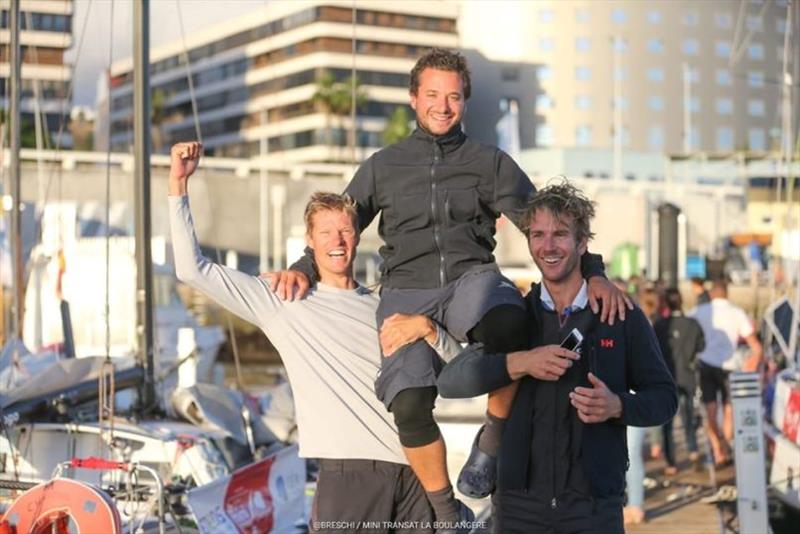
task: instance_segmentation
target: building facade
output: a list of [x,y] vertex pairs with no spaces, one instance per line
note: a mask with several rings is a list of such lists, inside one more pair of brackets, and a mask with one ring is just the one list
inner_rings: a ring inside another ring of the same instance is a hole
[[[219,157],[264,157],[281,161],[358,161],[382,145],[381,134],[394,108],[408,105],[408,74],[417,57],[426,49],[435,46],[457,48],[457,5],[444,2],[413,1],[389,4],[372,0],[348,2],[316,1],[271,2],[242,18],[187,37],[185,48],[181,39],[151,51],[151,81],[154,116],[154,151],[164,153],[173,142],[196,138],[192,93],[196,102],[199,125],[206,152]],[[128,59],[112,65],[111,149],[127,153],[132,143],[132,61]],[[327,75],[334,83],[333,90],[347,89],[354,68],[362,96],[354,129],[349,113],[330,109],[329,103],[314,95],[320,93],[320,83]],[[187,73],[186,57],[193,77],[191,87]],[[356,131],[355,143],[347,137],[350,131]]]
[[[498,103],[505,99],[519,100],[522,148],[561,147],[613,148],[618,131],[621,149],[673,153],[699,152],[767,151],[780,147],[784,42],[787,26],[787,1],[741,2],[724,0],[643,2],[602,0],[538,1],[522,2],[462,2],[460,20],[461,47],[467,51],[474,66],[474,100],[468,109],[466,122],[473,135],[494,143],[494,130],[482,125],[495,124],[499,117]],[[789,72],[797,72],[798,9],[794,9],[794,44],[788,49]],[[795,81],[793,124],[797,124],[799,99]]]
[[[35,116],[41,117],[42,132],[48,134],[41,139],[43,147],[71,146],[71,138],[67,126],[71,104],[69,92],[69,85],[72,75],[72,68],[64,62],[64,54],[72,45],[73,0],[20,0],[20,35],[22,58],[21,74],[22,78],[21,100],[22,140],[24,146],[35,146]],[[9,22],[9,1],[5,0],[0,3],[0,100],[0,107],[6,112],[9,106],[9,80],[10,68],[9,45],[10,41]],[[55,138],[61,130],[62,136],[60,142]]]

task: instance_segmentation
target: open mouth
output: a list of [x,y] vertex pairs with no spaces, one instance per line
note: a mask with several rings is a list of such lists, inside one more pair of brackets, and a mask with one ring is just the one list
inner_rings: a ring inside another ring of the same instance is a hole
[[330,251],[328,254],[329,257],[336,258],[344,258],[346,254],[345,255],[345,251],[341,250],[333,250],[335,251]]

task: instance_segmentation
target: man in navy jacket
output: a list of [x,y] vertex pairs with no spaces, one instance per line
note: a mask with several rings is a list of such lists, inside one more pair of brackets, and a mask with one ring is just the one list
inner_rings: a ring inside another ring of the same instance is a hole
[[[566,181],[537,192],[527,212],[529,248],[533,259],[542,273],[542,284],[534,287],[526,299],[532,350],[488,355],[476,344],[448,364],[439,376],[438,388],[443,397],[469,397],[491,391],[519,379],[520,384],[505,431],[498,460],[498,485],[493,497],[493,519],[496,532],[623,532],[622,506],[627,465],[626,426],[658,426],[674,416],[677,406],[676,387],[663,359],[651,325],[637,307],[624,322],[612,325],[601,323],[588,305],[586,282],[580,272],[580,259],[592,235],[589,224],[594,214],[593,203]],[[558,345],[575,328],[584,336],[576,353]]]

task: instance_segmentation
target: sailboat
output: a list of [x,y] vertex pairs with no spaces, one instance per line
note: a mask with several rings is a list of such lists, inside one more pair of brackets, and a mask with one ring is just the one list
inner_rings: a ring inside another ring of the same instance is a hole
[[[307,522],[306,465],[289,442],[291,432],[282,432],[264,416],[256,398],[207,382],[223,333],[200,328],[175,297],[175,285],[168,268],[153,269],[150,228],[149,165],[148,0],[134,2],[137,77],[135,130],[136,236],[73,241],[67,255],[44,244],[34,252],[27,295],[21,294],[21,255],[15,245],[15,338],[0,356],[0,363],[7,361],[14,370],[0,394],[0,489],[9,494],[2,522],[22,532],[67,529],[121,533],[123,528],[163,532],[192,522],[201,532],[290,531]],[[107,295],[105,314],[81,306],[82,294],[99,285],[97,278],[115,272],[114,293],[122,296],[124,310],[138,318],[133,327],[112,328]],[[10,11],[12,59],[12,116],[19,113],[19,61],[19,0],[12,0]],[[25,339],[42,348],[58,340],[53,323],[62,322],[65,357],[54,350],[29,355],[21,342],[23,297],[31,318]],[[19,136],[11,134],[12,174],[15,205],[11,236],[19,236]],[[157,308],[153,288],[158,283],[165,298]],[[103,339],[98,330],[106,323],[105,350],[91,340]],[[63,320],[42,321],[42,317],[57,317],[56,305],[62,310]],[[106,249],[106,268],[98,268]]]

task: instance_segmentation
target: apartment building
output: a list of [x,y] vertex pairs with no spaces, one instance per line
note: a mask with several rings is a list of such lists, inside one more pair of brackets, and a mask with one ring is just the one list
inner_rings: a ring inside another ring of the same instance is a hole
[[[23,146],[35,146],[34,131],[34,117],[38,114],[48,135],[42,138],[45,147],[56,145],[56,136],[63,125],[63,135],[60,146],[71,146],[71,139],[66,126],[71,106],[68,96],[72,70],[64,61],[64,54],[73,44],[72,30],[73,0],[20,0],[20,37],[22,53],[22,84],[21,101]],[[9,0],[1,0],[0,5],[0,106],[5,111],[10,106],[8,97],[10,68],[9,47],[10,40],[9,23]]]
[[[598,0],[462,2],[460,20],[461,47],[468,52],[474,71],[474,95],[465,120],[471,134],[488,142],[497,141],[492,127],[501,118],[500,102],[511,99],[518,100],[521,148],[561,147],[612,148],[617,134],[622,149],[670,153],[695,152],[769,151],[780,145],[784,41],[787,30],[787,1],[677,0],[655,2]],[[789,47],[789,72],[794,72],[794,125],[798,118],[797,61],[798,11],[795,6],[793,27],[794,45]]]
[[[154,151],[164,153],[174,141],[196,138],[192,94],[196,103],[200,129],[207,154],[222,157],[263,157],[284,162],[326,162],[360,160],[382,145],[381,134],[394,108],[408,104],[408,74],[417,57],[426,49],[435,46],[457,48],[457,5],[448,2],[430,1],[385,2],[370,0],[348,1],[315,1],[270,2],[248,15],[186,37],[186,46],[178,34],[175,41],[150,51],[154,114]],[[111,150],[127,152],[132,144],[132,60],[127,58],[112,65]],[[356,113],[356,150],[348,150],[348,134],[352,124],[349,114],[335,114],[314,96],[326,74],[342,85],[355,70],[364,98]]]

